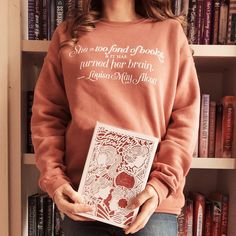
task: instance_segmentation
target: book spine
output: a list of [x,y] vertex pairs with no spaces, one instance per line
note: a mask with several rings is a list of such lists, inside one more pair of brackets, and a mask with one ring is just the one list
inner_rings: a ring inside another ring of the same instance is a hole
[[65,14],[65,7],[64,0],[57,0],[55,1],[56,5],[55,9],[56,13],[56,26],[57,26],[63,22]]
[[221,234],[219,235],[223,236],[227,236],[228,220],[229,203],[229,196],[227,195],[223,195],[222,198],[222,211],[221,228]]
[[219,27],[220,13],[220,0],[215,0],[214,2],[214,6],[213,10],[214,14],[213,23],[212,32],[213,44],[218,44]]
[[49,17],[50,25],[50,32],[49,39],[51,39],[56,27],[56,3],[55,1],[57,0],[51,0],[50,3],[50,19]]
[[51,32],[52,30],[51,31],[52,24],[51,26],[51,21],[52,15],[51,17],[52,12],[51,8],[52,2],[52,0],[47,0],[47,6],[46,4],[47,12],[46,20],[47,22],[47,40],[50,40],[51,38]]
[[194,43],[199,44],[203,43],[202,42],[202,36],[203,18],[204,2],[203,0],[197,0],[196,18],[196,42]]
[[208,144],[209,148],[208,153],[208,157],[215,157],[215,134],[216,118],[216,102],[212,101],[210,103],[209,121],[209,142]]
[[33,0],[28,0],[28,38],[25,39],[34,40],[35,38],[35,1]]
[[54,209],[54,236],[60,236],[64,235],[64,233],[61,228],[61,218],[60,213],[56,205],[53,206],[55,206]]
[[193,230],[193,201],[189,199],[187,199],[186,206],[186,220],[187,232],[186,236],[192,236]]
[[233,140],[234,122],[234,96],[225,96],[223,99],[223,112],[222,131],[222,157],[227,158],[233,157],[232,156],[232,150]]
[[47,203],[47,208],[46,223],[46,228],[45,226],[46,231],[46,235],[50,236],[52,235],[53,223],[53,202],[52,200],[48,195],[46,199]]
[[206,201],[205,210],[205,223],[204,232],[204,236],[212,236],[212,231],[211,233],[212,227],[212,212],[213,206],[211,201]]
[[[189,4],[189,0],[183,0],[182,3],[182,15],[186,18],[184,19],[188,20]],[[184,27],[184,31],[187,36],[188,30],[188,25],[187,23]]]
[[227,44],[236,44],[236,0],[230,0],[229,7],[228,24],[228,29]]
[[38,203],[38,209],[37,213],[38,215],[37,220],[38,218],[37,227],[37,236],[44,236],[45,222],[45,210],[46,212],[45,208],[46,206],[45,199],[45,195],[41,194],[40,196],[39,194]]
[[221,103],[217,103],[216,108],[216,133],[215,137],[216,135],[215,142],[215,157],[222,157],[222,123],[223,109],[223,105]]
[[189,5],[188,22],[188,40],[190,44],[192,44],[196,43],[197,39],[196,41],[196,13],[197,5],[196,0],[190,0]]
[[182,2],[182,0],[175,0],[175,15],[178,16],[181,14]]
[[211,200],[213,204],[212,221],[212,235],[219,236],[220,236],[221,219],[222,205],[222,194],[220,193],[213,193],[211,197],[210,195],[210,200]]
[[205,10],[204,12],[204,16],[203,21],[204,19],[203,32],[203,38],[202,43],[207,45],[210,44],[211,34],[212,15],[212,0],[205,0],[204,3]]
[[34,32],[35,34],[35,38],[36,40],[40,40],[42,37],[42,0],[35,0],[35,32]]
[[34,91],[27,91],[27,143],[26,141],[27,145],[27,153],[34,153],[34,149],[32,141],[31,126],[30,128],[32,113],[32,108],[34,95]]
[[218,40],[219,44],[226,44],[227,40],[227,29],[228,13],[228,5],[226,1],[227,0],[222,0],[220,8],[220,13],[219,30],[219,35]]
[[210,95],[206,94],[203,94],[202,96],[201,107],[201,111],[200,126],[199,145],[199,156],[202,157],[207,157],[208,155],[208,146],[209,128],[209,113],[210,99]]
[[178,236],[186,236],[186,226],[185,228],[186,224],[186,201],[184,207],[182,207],[180,215],[178,217]]
[[34,236],[36,235],[37,223],[37,199],[38,195],[36,194],[35,194],[28,197],[28,236]]
[[202,236],[203,234],[204,217],[205,211],[205,199],[204,195],[200,194],[201,193],[197,193],[193,192],[195,193],[190,193],[190,199],[194,200],[193,201],[194,206],[193,213],[194,211],[193,222],[193,236]]
[[42,38],[40,39],[45,40],[49,39],[47,38],[48,30],[48,8],[47,3],[48,5],[48,0],[42,0]]

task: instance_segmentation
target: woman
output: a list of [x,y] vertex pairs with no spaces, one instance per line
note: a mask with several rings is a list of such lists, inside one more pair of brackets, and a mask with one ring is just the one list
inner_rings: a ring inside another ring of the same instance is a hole
[[[176,17],[171,13],[169,1],[151,0],[83,0],[80,11],[76,16],[69,19],[58,27],[54,34],[35,89],[32,120],[32,136],[35,149],[36,164],[41,173],[39,184],[42,190],[46,191],[53,199],[60,211],[66,215],[62,225],[66,235],[122,235],[126,234],[143,235],[166,235],[171,236],[177,235],[177,217],[184,203],[183,190],[186,176],[189,170],[197,136],[200,101],[200,92],[194,63],[188,43],[180,23],[181,19]],[[158,137],[161,139],[154,161],[151,173],[145,190],[137,196],[129,207],[133,208],[142,207],[135,221],[125,230],[101,223],[93,221],[75,214],[92,210],[89,206],[84,205],[81,198],[76,191],[78,187],[96,120],[104,123]]]

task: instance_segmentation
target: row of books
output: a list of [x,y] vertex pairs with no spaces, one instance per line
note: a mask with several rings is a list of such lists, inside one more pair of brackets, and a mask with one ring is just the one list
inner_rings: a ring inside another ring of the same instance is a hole
[[185,202],[185,206],[182,209],[181,213],[178,217],[178,236],[213,236],[222,235],[227,236],[228,221],[229,201],[229,196],[220,192],[216,192],[212,193],[207,197],[200,193],[196,192],[190,192]]
[[172,6],[173,12],[177,15],[183,14],[187,17],[188,25],[186,32],[190,44],[236,44],[236,32],[235,28],[236,22],[236,0],[176,0],[172,2]]
[[55,29],[61,22],[63,22],[66,17],[71,17],[74,13],[75,9],[79,9],[81,2],[80,0],[25,0],[22,7],[23,17],[23,38],[29,40],[50,40]]
[[227,158],[232,158],[233,140],[234,131],[235,101],[235,96],[224,96],[220,102],[211,101],[210,94],[203,94],[201,101],[201,112],[199,130],[199,135],[198,140],[194,154],[194,157],[214,157],[221,158],[219,157]]
[[28,196],[28,236],[60,236],[64,236],[64,234],[61,228],[61,217],[58,209],[51,199],[47,194],[41,193],[38,193]]

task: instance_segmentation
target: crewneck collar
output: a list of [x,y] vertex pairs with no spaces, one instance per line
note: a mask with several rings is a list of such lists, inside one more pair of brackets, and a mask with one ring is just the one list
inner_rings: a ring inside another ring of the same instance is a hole
[[145,22],[152,19],[148,18],[141,18],[130,21],[111,21],[104,18],[100,18],[99,21],[99,23],[110,26],[126,26],[130,25],[139,24]]

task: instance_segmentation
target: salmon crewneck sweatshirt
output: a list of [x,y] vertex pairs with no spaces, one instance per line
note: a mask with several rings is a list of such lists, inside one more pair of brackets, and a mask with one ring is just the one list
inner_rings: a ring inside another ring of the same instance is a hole
[[60,44],[66,40],[70,39],[70,35],[63,23],[55,30],[35,88],[31,122],[32,139],[35,151],[36,165],[40,171],[39,186],[53,198],[55,190],[64,183],[69,183],[77,190],[83,170],[96,121],[160,138],[160,142],[154,160],[148,183],[154,187],[159,197],[159,205],[155,211],[160,212],[179,214],[184,202],[183,190],[186,176],[190,168],[193,153],[197,139],[200,105],[200,92],[198,80],[192,54],[182,27],[177,20],[169,19],[160,22],[143,18],[129,22],[118,22],[101,19],[96,25],[95,29],[80,36],[78,42],[73,46],[68,45],[60,48]]

